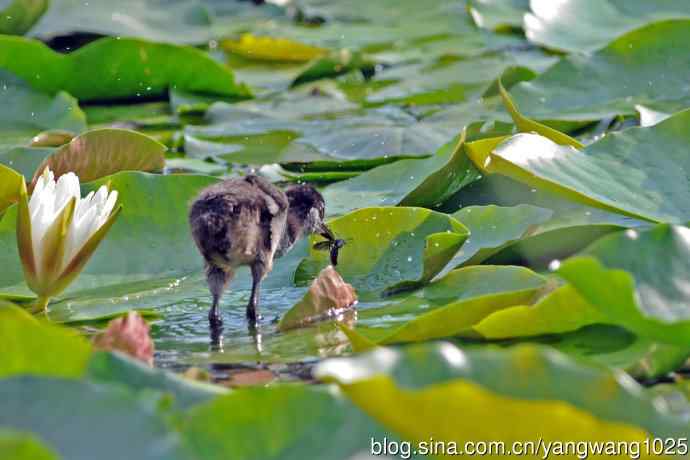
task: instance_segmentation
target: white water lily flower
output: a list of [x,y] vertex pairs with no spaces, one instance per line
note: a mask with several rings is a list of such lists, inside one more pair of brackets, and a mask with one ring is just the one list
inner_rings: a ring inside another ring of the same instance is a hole
[[17,223],[17,241],[27,284],[39,297],[44,307],[50,297],[59,294],[79,273],[111,226],[120,210],[115,208],[118,196],[117,191],[109,191],[105,185],[81,199],[79,178],[71,172],[62,175],[55,181],[53,172],[47,168],[37,181],[30,200],[28,200],[25,185],[22,186]]

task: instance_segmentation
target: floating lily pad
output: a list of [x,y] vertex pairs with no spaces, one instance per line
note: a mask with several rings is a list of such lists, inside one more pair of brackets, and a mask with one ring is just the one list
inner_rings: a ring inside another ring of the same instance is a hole
[[[136,39],[103,38],[66,55],[56,53],[39,41],[18,37],[6,36],[0,38],[0,69],[8,70],[27,81],[33,87],[51,94],[64,90],[81,100],[110,99],[160,96],[165,94],[169,88],[243,98],[250,97],[250,92],[246,86],[235,83],[232,71],[199,50],[188,47],[148,42]],[[108,55],[107,62],[101,58]]]
[[0,425],[15,430],[28,431],[37,435],[52,449],[65,459],[91,459],[97,450],[99,458],[112,460],[126,458],[157,459],[186,459],[178,439],[166,418],[166,411],[156,408],[161,398],[150,392],[145,398],[121,386],[91,383],[83,381],[25,376],[0,380],[0,390],[6,397],[4,409],[0,414]]
[[577,291],[570,285],[564,285],[554,290],[534,305],[526,305],[514,306],[492,313],[473,326],[473,329],[488,339],[497,339],[554,334],[574,331],[588,325],[607,322],[606,317],[579,295]]
[[349,170],[350,164],[365,161],[375,164],[381,164],[400,157],[418,157],[427,155],[448,141],[449,137],[445,131],[438,131],[431,125],[420,122],[401,110],[373,110],[336,116],[320,110],[334,110],[339,111],[353,107],[350,103],[325,96],[310,95],[293,101],[295,105],[277,100],[275,106],[268,101],[258,105],[253,103],[233,105],[218,104],[212,107],[207,114],[208,126],[188,126],[185,131],[185,151],[196,158],[217,157],[229,162],[253,164],[328,162],[335,171],[339,166]]
[[339,215],[361,207],[370,206],[390,206],[395,205],[432,207],[438,205],[463,187],[479,179],[480,175],[465,153],[462,139],[444,145],[431,158],[402,160],[389,165],[380,166],[359,176],[327,187],[323,193],[329,215]]
[[629,33],[615,40],[602,49],[588,56],[567,56],[532,81],[519,84],[511,90],[516,103],[527,116],[541,120],[591,121],[619,115],[635,115],[634,106],[638,104],[648,104],[660,101],[675,101],[690,107],[690,89],[676,70],[690,65],[690,49],[687,38],[690,33],[690,20],[676,20],[654,23]]
[[61,91],[56,94],[49,94],[38,91],[11,73],[0,69],[0,93],[5,109],[0,114],[0,153],[9,147],[16,146],[28,146],[34,136],[45,130],[58,129],[78,133],[86,129],[85,116],[79,107],[76,100],[68,94]]
[[[538,337],[516,340],[521,343],[526,342],[548,345],[579,360],[584,360],[616,369],[620,369],[639,380],[653,380],[664,376],[676,370],[683,365],[690,355],[690,351],[685,347],[659,343],[644,337],[640,337],[626,329],[618,326],[599,324],[593,324],[572,332],[557,335],[553,334]],[[508,343],[516,343],[514,339]]]
[[[471,335],[472,327],[488,315],[513,305],[529,303],[536,297],[537,291],[545,286],[547,280],[523,267],[499,266],[479,266],[464,268],[452,271],[442,278],[407,296],[392,301],[381,307],[361,310],[358,316],[359,323],[365,327],[358,327],[352,332],[346,332],[353,339],[353,346],[358,352],[364,342],[358,342],[354,334],[362,334],[371,345],[421,341],[461,335]],[[378,323],[374,328],[365,326]],[[386,321],[378,321],[383,317]]]
[[[534,134],[519,134],[501,144],[487,157],[481,157],[470,150],[470,156],[476,165],[485,171],[503,174],[533,186],[556,192],[567,198],[607,210],[652,221],[669,222],[685,222],[690,220],[690,209],[686,209],[686,203],[690,202],[687,189],[685,172],[688,168],[687,163],[685,131],[683,127],[690,121],[690,111],[685,110],[650,128],[635,128],[608,135],[579,152],[570,146],[560,146],[545,138]],[[658,151],[658,145],[664,145],[664,150]]]
[[531,0],[531,13],[526,16],[524,22],[525,33],[529,40],[549,48],[576,53],[591,52],[603,47],[619,36],[647,23],[664,19],[690,17],[690,6],[682,0],[669,0],[651,3],[644,0],[567,0],[556,3],[550,0]]
[[552,210],[529,205],[520,205],[513,207],[490,206],[467,206],[452,215],[470,230],[470,237],[441,273],[442,275],[457,267],[478,264],[507,246],[533,233],[533,230],[550,219],[553,214]]
[[229,454],[238,459],[276,458],[297,460],[312,457],[315,448],[323,458],[347,460],[369,453],[370,437],[393,436],[337,392],[327,387],[286,385],[267,388],[255,388],[239,390],[191,410],[183,419],[182,428],[184,442],[197,459],[213,459]]
[[165,164],[164,152],[166,147],[149,137],[133,131],[116,129],[101,129],[87,132],[75,138],[46,158],[37,169],[33,177],[32,186],[36,182],[46,167],[54,172],[56,178],[68,172],[73,172],[79,176],[81,182],[88,182],[122,171],[142,171],[149,172],[162,170]]
[[[392,430],[408,438],[455,441],[459,447],[465,441],[492,436],[505,441],[524,440],[537,433],[545,440],[592,440],[625,439],[642,441],[649,436],[683,436],[687,431],[687,419],[664,411],[657,405],[655,399],[624,373],[581,364],[556,351],[543,347],[521,346],[503,350],[492,349],[463,351],[448,343],[416,345],[397,350],[381,348],[358,357],[332,359],[319,364],[315,374],[323,379],[336,381],[357,405]],[[464,417],[449,422],[448,413],[463,413]]]
[[[346,240],[346,246],[341,249],[338,262],[338,271],[347,282],[352,284],[358,293],[375,292],[408,288],[430,280],[447,262],[467,238],[468,230],[452,217],[423,208],[381,207],[361,209],[329,222],[329,226],[337,237]],[[328,262],[328,254],[311,248],[309,256],[298,267],[295,278],[298,283],[305,283],[313,279]]]
[[685,227],[665,225],[659,225],[647,231],[629,230],[605,237],[588,248],[583,255],[564,262],[557,273],[567,279],[583,298],[613,323],[622,325],[640,335],[651,338],[663,343],[686,345],[690,339],[690,314],[688,294],[683,287],[690,276],[687,256],[690,252],[690,230]]

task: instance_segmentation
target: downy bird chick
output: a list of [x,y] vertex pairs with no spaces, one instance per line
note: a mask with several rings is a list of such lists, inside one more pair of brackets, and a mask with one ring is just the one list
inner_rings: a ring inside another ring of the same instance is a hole
[[208,187],[202,191],[192,204],[189,217],[193,238],[206,263],[207,282],[212,296],[212,305],[208,315],[211,326],[220,326],[222,321],[219,311],[219,301],[227,285],[232,278],[237,267],[243,265],[250,265],[253,281],[251,295],[246,311],[247,318],[251,324],[255,324],[258,317],[259,293],[260,283],[272,269],[274,257],[280,257],[290,250],[298,239],[310,233],[318,233],[333,242],[335,238],[324,222],[325,202],[320,193],[310,185],[297,185],[289,187],[284,192],[264,179],[254,175],[250,175],[243,178],[230,179]]

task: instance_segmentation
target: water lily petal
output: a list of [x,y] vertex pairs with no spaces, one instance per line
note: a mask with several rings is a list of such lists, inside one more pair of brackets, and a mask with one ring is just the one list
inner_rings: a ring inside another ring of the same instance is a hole
[[67,234],[73,215],[74,210],[76,203],[76,198],[72,197],[49,226],[42,240],[41,245],[43,253],[38,266],[38,276],[40,287],[37,293],[44,297],[49,297],[60,293],[63,289],[57,289],[54,282],[63,271],[63,261]]
[[60,292],[66,288],[79,274],[111,227],[122,209],[122,206],[118,206],[108,217],[104,224],[93,233],[77,253],[67,265],[54,284],[56,291]]
[[[62,266],[66,267],[67,265],[86,242],[92,233],[91,228],[94,220],[97,216],[97,209],[92,206],[81,206],[82,216],[75,215],[72,221],[68,232],[65,252],[63,258],[63,262]],[[84,208],[87,211],[83,212]]]

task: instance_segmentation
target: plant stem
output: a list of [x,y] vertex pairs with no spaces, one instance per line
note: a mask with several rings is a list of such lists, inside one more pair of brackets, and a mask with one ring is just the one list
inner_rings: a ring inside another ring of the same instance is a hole
[[46,311],[50,298],[48,297],[38,297],[34,303],[27,310],[33,314],[42,313]]

